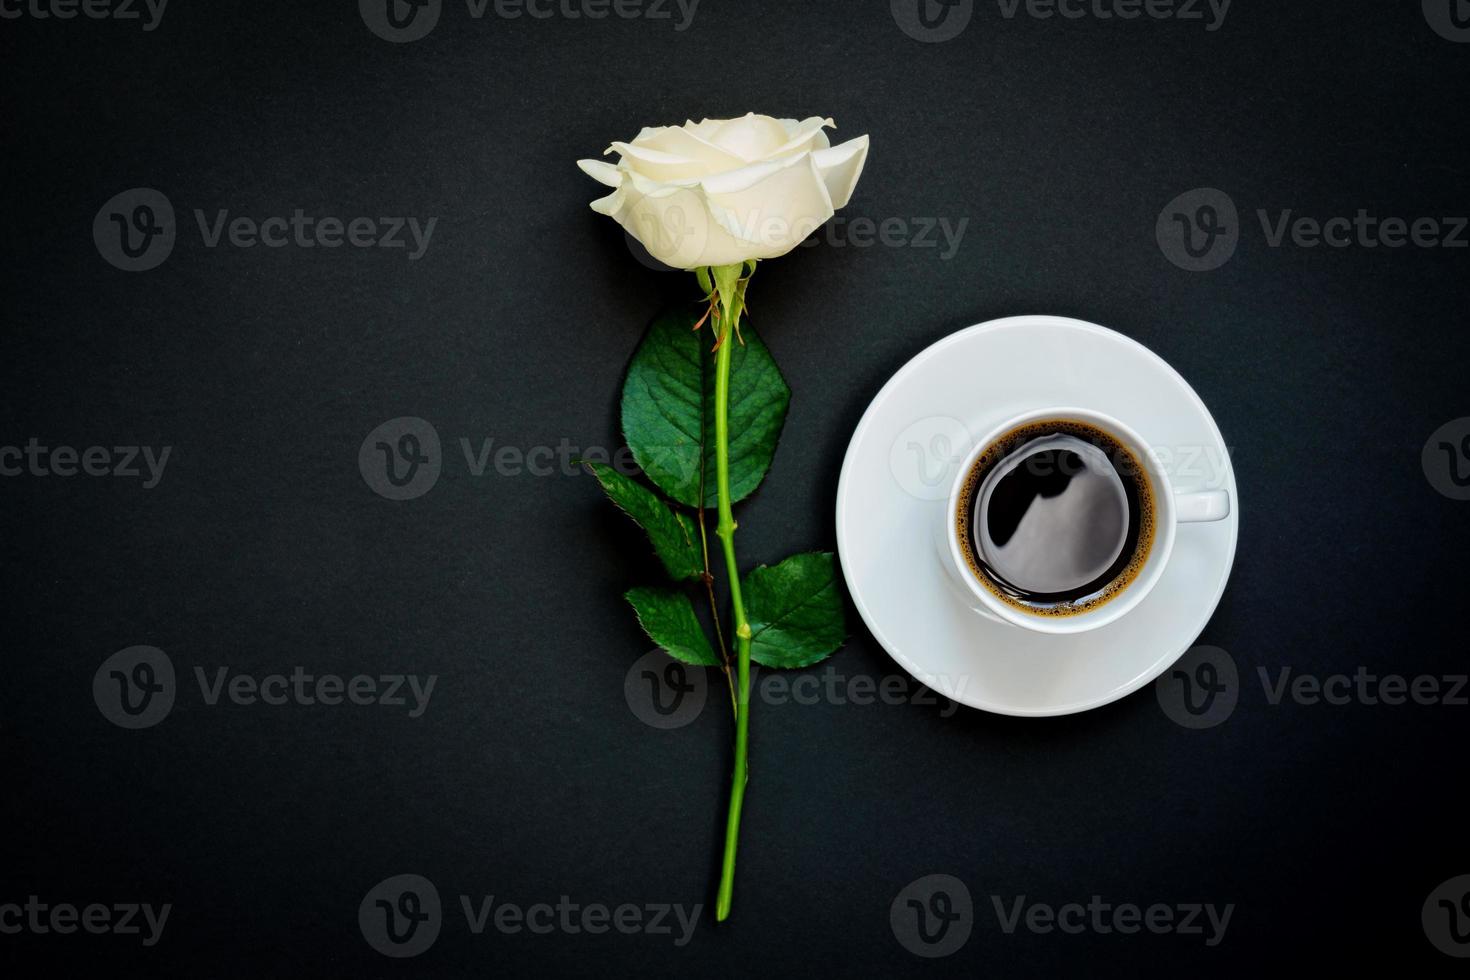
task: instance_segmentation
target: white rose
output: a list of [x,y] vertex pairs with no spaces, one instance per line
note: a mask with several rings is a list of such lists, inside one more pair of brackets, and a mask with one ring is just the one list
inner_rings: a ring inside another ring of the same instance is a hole
[[579,160],[579,168],[614,191],[590,205],[595,211],[612,217],[659,261],[679,269],[732,265],[746,260],[775,258],[793,249],[849,201],[865,163],[870,139],[865,135],[833,148],[822,128],[835,126],[832,120],[815,117],[800,121],[751,114],[731,120],[708,119],[678,127],[644,128],[631,143],[615,142],[605,152],[622,154],[617,166],[595,160]]

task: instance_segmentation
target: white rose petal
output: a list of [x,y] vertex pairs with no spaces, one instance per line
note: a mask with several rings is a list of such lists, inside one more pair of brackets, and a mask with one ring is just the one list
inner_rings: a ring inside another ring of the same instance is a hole
[[578,162],[579,168],[599,182],[607,186],[616,188],[621,185],[623,179],[621,172],[616,166],[595,160],[582,160]]
[[788,137],[785,143],[771,154],[772,159],[797,153],[826,148],[830,144],[822,128],[835,126],[832,120],[818,117],[813,117],[799,122],[792,120],[779,120],[787,130]]
[[821,116],[797,121],[750,114],[732,120],[708,119],[678,127],[646,127],[630,142],[614,142],[606,152],[620,154],[616,166],[597,160],[578,161],[585,173],[614,191],[592,202],[593,211],[613,217],[662,263],[684,269],[733,264],[753,259],[773,258],[790,251],[850,200],[866,160],[869,142],[866,135],[832,148],[823,128],[835,125]]
[[646,130],[634,141],[634,145],[683,157],[701,164],[709,175],[745,165],[743,159],[702,138],[689,130],[677,127],[668,127],[660,130]]
[[825,184],[810,154],[803,154],[778,163],[761,165],[770,171],[744,186],[722,189],[720,183],[730,184],[726,178],[714,178],[703,183],[715,221],[733,236],[750,245],[752,249],[746,257],[760,259],[777,257],[788,252],[834,215],[834,210]]
[[812,157],[827,187],[834,209],[844,207],[848,203],[860,177],[868,153],[869,137],[864,135],[839,146],[815,151]]
[[709,141],[747,161],[755,161],[769,158],[788,139],[788,133],[778,120],[765,116],[752,114],[721,122],[710,134]]
[[675,183],[680,182],[691,183],[693,179],[707,172],[707,165],[701,161],[635,144],[615,143],[609,149],[623,154],[623,161],[634,171],[646,177]]

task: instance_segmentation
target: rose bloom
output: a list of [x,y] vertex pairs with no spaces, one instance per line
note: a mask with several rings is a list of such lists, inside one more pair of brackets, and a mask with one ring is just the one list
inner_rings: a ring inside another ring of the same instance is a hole
[[863,169],[870,143],[866,134],[833,148],[822,128],[836,126],[830,118],[780,119],[753,114],[733,119],[707,119],[674,127],[644,128],[631,143],[615,142],[604,152],[621,154],[617,165],[595,160],[579,160],[579,168],[614,191],[590,204],[594,211],[613,217],[658,260],[674,268],[689,269],[777,257],[789,252],[849,201]]

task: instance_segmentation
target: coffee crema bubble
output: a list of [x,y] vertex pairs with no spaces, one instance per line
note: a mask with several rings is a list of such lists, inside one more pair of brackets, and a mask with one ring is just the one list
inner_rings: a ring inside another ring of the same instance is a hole
[[1075,419],[1047,419],[1024,424],[1005,433],[984,449],[968,472],[959,497],[955,527],[966,562],[981,583],[1005,603],[1028,613],[1045,616],[1071,616],[1094,610],[1124,591],[1146,564],[1154,539],[1155,511],[1152,487],[1143,466],[1118,439],[1097,426]]

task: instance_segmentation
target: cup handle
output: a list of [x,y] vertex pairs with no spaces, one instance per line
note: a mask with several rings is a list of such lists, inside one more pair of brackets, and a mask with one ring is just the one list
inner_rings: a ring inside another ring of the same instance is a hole
[[1231,511],[1231,501],[1228,491],[1217,490],[1201,492],[1176,494],[1174,498],[1177,523],[1191,523],[1214,522],[1228,517]]

